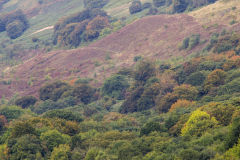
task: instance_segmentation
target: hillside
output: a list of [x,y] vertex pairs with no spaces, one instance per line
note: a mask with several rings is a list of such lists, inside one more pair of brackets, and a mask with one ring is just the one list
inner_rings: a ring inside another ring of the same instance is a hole
[[[183,39],[192,35],[193,34],[201,34],[201,41],[207,40],[213,32],[221,31],[222,28],[214,28],[211,30],[206,30],[190,16],[184,14],[180,15],[166,15],[150,16],[134,22],[118,31],[102,39],[91,44],[87,47],[71,50],[55,51],[48,53],[41,53],[31,59],[26,61],[19,65],[8,69],[5,74],[5,81],[12,80],[12,82],[8,88],[10,88],[10,93],[15,93],[36,94],[36,90],[46,81],[44,76],[48,75],[54,79],[61,79],[70,80],[78,77],[85,78],[93,78],[95,73],[97,77],[98,83],[101,83],[105,77],[125,66],[132,66],[134,62],[134,57],[139,56],[152,59],[164,60],[171,57],[176,58],[182,56],[186,56],[192,53],[202,50],[206,44],[202,44],[191,50],[185,50],[179,51],[179,45]],[[33,87],[27,84],[31,78],[33,81]],[[1,91],[1,95],[5,93],[5,91]],[[5,95],[6,97],[9,93]]]
[[[181,56],[185,56],[199,52],[207,45],[210,38],[213,33],[219,33],[223,30],[234,31],[238,32],[240,26],[237,19],[235,24],[231,25],[224,18],[220,19],[218,15],[222,15],[222,11],[213,9],[217,7],[224,8],[223,10],[231,9],[231,12],[224,12],[226,18],[238,12],[238,6],[235,10],[231,8],[240,4],[234,0],[228,3],[220,1],[216,3],[192,12],[188,14],[164,15],[148,16],[139,20],[137,20],[118,31],[85,47],[72,50],[64,50],[54,51],[46,54],[41,51],[34,57],[12,68],[7,68],[4,72],[4,78],[2,82],[11,81],[11,84],[1,83],[1,96],[10,96],[15,93],[24,94],[37,94],[37,90],[42,84],[47,82],[46,75],[50,77],[50,80],[56,78],[69,81],[78,77],[83,78],[97,78],[96,84],[102,83],[104,79],[124,66],[132,66],[134,63],[134,58],[138,56],[153,59],[158,59],[159,62],[171,58],[176,60],[181,58]],[[184,39],[198,33],[200,36],[200,44],[190,50],[179,50],[179,47]],[[213,15],[213,19],[207,18],[209,15]],[[29,85],[30,81],[32,81],[31,85]]]
[[240,21],[239,17],[240,9],[240,0],[234,0],[133,0],[4,0],[0,2],[0,151],[0,160],[180,160],[240,160]]

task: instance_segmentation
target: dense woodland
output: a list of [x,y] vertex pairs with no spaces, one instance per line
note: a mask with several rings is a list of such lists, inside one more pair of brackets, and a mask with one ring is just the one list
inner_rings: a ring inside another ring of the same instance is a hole
[[[132,159],[155,160],[171,160],[175,159],[188,160],[206,160],[210,159],[223,160],[235,160],[240,159],[239,149],[240,145],[240,117],[239,80],[240,76],[239,35],[225,30],[220,33],[214,33],[207,46],[203,52],[211,52],[211,54],[203,55],[196,55],[190,60],[180,64],[174,64],[167,62],[157,63],[150,59],[135,57],[136,64],[134,68],[123,68],[106,80],[101,87],[96,88],[91,85],[92,79],[80,79],[73,81],[55,81],[46,84],[40,88],[38,97],[28,96],[14,97],[10,100],[2,99],[0,110],[0,159],[18,160],[27,159],[76,160],[80,159],[91,160],[128,160]],[[191,48],[198,44],[199,35],[194,35],[185,39],[180,46],[179,50]]]

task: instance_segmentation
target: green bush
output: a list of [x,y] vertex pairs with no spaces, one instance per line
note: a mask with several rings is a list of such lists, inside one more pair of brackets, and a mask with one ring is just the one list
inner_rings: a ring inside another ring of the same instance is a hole
[[51,110],[53,111],[49,111],[45,113],[43,117],[54,118],[58,118],[67,120],[71,121],[75,121],[80,122],[83,120],[81,115],[77,113],[71,111],[65,110]]
[[199,71],[197,72],[192,73],[190,76],[187,77],[187,78],[185,82],[185,83],[189,84],[193,86],[198,86],[202,85],[205,80],[206,76],[203,72]]
[[[82,41],[90,41],[98,37],[100,33],[101,30],[92,27],[91,25],[96,24],[104,24],[104,28],[106,24],[107,23],[108,23],[107,13],[105,11],[95,8],[91,9],[86,9],[82,11],[77,13],[61,19],[56,23],[54,27],[54,31],[53,40],[54,44],[59,44],[65,46],[67,46],[76,47],[80,45]],[[93,23],[96,22],[97,20],[97,23]],[[107,18],[107,22],[106,21]]]
[[49,100],[57,101],[62,95],[62,94],[70,89],[70,86],[69,85],[65,83],[60,81],[57,81],[49,84],[47,84],[40,88],[39,93],[41,101],[42,100],[46,100],[51,99]]
[[0,108],[0,115],[4,115],[7,119],[8,121],[12,121],[11,120],[19,118],[20,116],[24,114],[24,110],[20,107],[14,106],[4,106]]
[[61,102],[63,101],[56,102],[51,100],[47,100],[45,101],[44,101],[40,103],[36,104],[32,110],[34,112],[38,114],[41,114],[47,111],[57,109],[63,109],[67,107],[69,107],[69,105],[65,103]]
[[137,0],[134,0],[129,8],[129,10],[130,14],[134,14],[138,12],[141,12],[142,10],[142,6],[141,1]]
[[153,0],[153,3],[155,7],[160,7],[165,5],[166,4],[166,0]]
[[26,17],[21,10],[17,10],[17,11],[12,12],[2,15],[0,15],[0,32],[2,32],[6,30],[8,35],[11,39],[15,39],[22,35],[25,30],[29,27],[29,25],[28,21]]
[[186,49],[190,46],[189,45],[190,38],[188,37],[184,39],[182,43],[182,44],[179,49]]
[[190,37],[189,44],[189,48],[190,50],[197,46],[200,42],[200,35],[199,34],[197,35],[193,35]]
[[41,134],[40,139],[46,144],[47,148],[51,151],[55,148],[53,147],[57,147],[61,144],[64,144],[70,142],[70,137],[67,135],[61,134],[59,131],[55,130],[48,130],[48,131]]
[[37,101],[37,99],[33,96],[23,96],[25,97],[18,98],[15,102],[15,103],[17,106],[21,106],[23,108],[27,108],[32,105],[34,105]]
[[96,8],[101,8],[105,6],[108,2],[110,0],[84,0],[84,7],[87,8],[91,9]]
[[123,99],[124,97],[125,92],[126,90],[129,86],[129,85],[125,77],[126,76],[119,75],[115,75],[111,77],[106,80],[105,81],[102,88],[102,93],[105,95],[119,99]]
[[10,23],[6,26],[6,30],[8,35],[11,39],[15,39],[20,36],[21,36],[25,29],[24,25],[21,21],[17,20],[14,21]]
[[141,136],[150,134],[152,132],[156,131],[163,132],[161,131],[166,131],[166,127],[165,129],[164,126],[157,122],[149,122],[145,124],[143,124],[145,125],[141,128],[140,133]]

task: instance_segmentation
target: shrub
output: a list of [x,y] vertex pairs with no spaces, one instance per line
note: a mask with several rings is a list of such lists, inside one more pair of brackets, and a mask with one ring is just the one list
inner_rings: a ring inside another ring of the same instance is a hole
[[182,44],[179,49],[186,49],[190,46],[189,45],[190,38],[188,37],[184,39],[182,43]]
[[150,7],[148,12],[147,15],[156,15],[158,13],[158,9],[154,7]]
[[153,3],[155,7],[160,7],[165,5],[166,4],[166,0],[153,0]]
[[148,2],[144,3],[142,6],[142,10],[149,8],[153,7],[152,6],[152,4]]
[[235,116],[234,114],[232,121],[232,125],[231,123],[229,130],[229,134],[226,136],[225,143],[225,148],[228,149],[233,147],[237,142],[240,135],[240,119],[239,115]]
[[184,99],[192,101],[192,100],[196,100],[196,99],[198,95],[198,90],[194,87],[190,85],[183,84],[183,85],[175,87],[173,90],[174,90],[173,93],[178,99]]
[[190,50],[197,46],[200,42],[200,35],[199,34],[197,35],[193,35],[190,37],[189,44],[189,48]]
[[70,142],[70,137],[67,135],[62,134],[56,130],[48,130],[48,131],[41,134],[40,138],[42,141],[46,143],[47,148],[51,151],[55,148],[53,147],[57,147],[61,144],[65,144],[69,142]]
[[152,83],[154,84],[149,84],[149,85],[148,87],[148,83],[145,87],[144,91],[141,96],[137,101],[137,111],[142,111],[152,108],[155,104],[155,100],[157,95],[159,94],[161,87],[159,83]]
[[173,0],[173,5],[172,12],[174,13],[178,13],[183,12],[187,9],[188,5],[187,7],[188,4],[184,1],[186,0]]
[[240,78],[236,78],[238,79],[235,79],[232,81],[226,84],[219,87],[217,92],[219,96],[220,95],[224,95],[226,94],[231,95],[235,93],[238,93],[240,90]]
[[200,136],[206,131],[210,128],[212,128],[216,127],[218,122],[216,120],[214,117],[210,117],[210,115],[205,112],[198,110],[197,110],[193,112],[188,120],[184,126],[181,131],[182,135],[183,136],[187,135],[194,136]]
[[57,109],[61,109],[71,106],[66,103],[63,103],[61,100],[57,102],[51,100],[47,100],[45,101],[44,101],[35,105],[33,109],[33,113],[34,112],[38,114],[41,114],[47,111]]
[[137,103],[138,99],[139,99],[144,91],[144,88],[141,86],[132,91],[130,95],[126,97],[126,99],[121,106],[119,112],[122,113],[126,113],[130,112],[130,113],[138,111],[137,110],[137,106],[138,108]]
[[142,5],[140,1],[138,0],[134,0],[129,8],[129,10],[130,14],[134,14],[138,12],[141,12],[142,10]]
[[18,20],[16,20],[12,22],[8,24],[7,23],[6,30],[8,35],[11,39],[15,39],[20,36],[21,36],[25,29],[25,28],[24,24],[20,21]]
[[60,81],[57,81],[49,84],[47,84],[40,88],[39,93],[41,101],[42,100],[46,100],[50,99],[51,100],[56,101],[61,97],[63,93],[70,89],[70,86],[69,85],[65,83]]
[[65,144],[60,144],[59,146],[54,148],[51,154],[51,156],[50,160],[70,160],[70,149],[69,145]]
[[33,96],[23,96],[25,97],[18,98],[15,102],[15,104],[22,107],[23,108],[28,108],[30,106],[34,105],[37,101],[37,99]]
[[205,83],[204,86],[205,91],[209,91],[212,87],[216,87],[224,84],[225,80],[226,74],[223,70],[219,69],[215,69],[217,70],[212,71],[207,77],[204,83]]
[[23,122],[25,121],[21,122],[22,121],[15,123],[12,129],[11,135],[13,138],[17,138],[27,134],[37,135],[37,133],[33,125],[32,123],[31,125],[31,123],[27,121]]
[[15,139],[9,139],[7,146],[9,148],[8,153],[11,153],[8,158],[11,159],[42,159],[43,157],[46,153],[41,144],[41,142],[37,136],[29,134],[28,134]]
[[1,32],[6,30],[8,35],[11,39],[14,39],[22,35],[25,30],[29,27],[28,21],[26,17],[21,10],[16,10],[18,11],[11,12],[4,15],[0,16],[0,32]]
[[108,2],[110,0],[84,0],[84,7],[87,8],[91,9],[96,8],[101,8],[105,6]]
[[136,72],[135,70],[134,76],[135,80],[141,83],[145,83],[149,78],[154,76],[155,74],[155,67],[153,63],[149,61],[145,61],[143,60],[139,62],[136,67]]
[[193,107],[196,103],[191,101],[185,100],[179,100],[173,104],[172,105],[169,111],[171,112],[177,109],[182,108],[188,108]]
[[20,116],[24,114],[24,110],[20,107],[14,106],[3,106],[5,107],[1,107],[0,110],[0,115],[1,115],[5,116],[8,121],[12,121],[11,120],[19,118]]
[[163,113],[168,112],[168,111],[171,107],[171,105],[175,103],[177,100],[178,99],[176,95],[171,93],[166,94],[164,97],[160,98],[157,98],[156,103],[156,105],[158,112]]
[[199,71],[197,72],[192,73],[190,76],[187,77],[187,78],[185,82],[185,83],[189,84],[193,86],[201,86],[205,80],[206,76],[203,72]]
[[44,114],[44,117],[53,118],[58,118],[67,120],[71,121],[75,121],[80,122],[83,120],[81,115],[77,113],[71,111],[65,110],[51,110],[53,111],[49,111]]
[[98,37],[100,32],[103,27],[108,26],[108,21],[107,14],[105,11],[95,8],[91,9],[86,9],[82,11],[77,13],[61,19],[55,24],[54,29],[54,33],[53,38],[54,44],[60,44],[64,46],[72,46],[77,47],[83,40],[90,41]]
[[140,133],[141,136],[146,135],[147,135],[152,132],[155,131],[166,131],[166,127],[165,129],[162,125],[159,124],[161,123],[155,122],[149,122],[145,124],[143,124],[145,125],[141,128]]
[[219,103],[211,102],[213,103],[210,103],[206,105],[201,107],[201,110],[206,112],[212,116],[216,118],[217,121],[221,124],[225,126],[229,125],[230,121],[231,123],[232,116],[235,110],[235,107],[231,105],[226,105]]
[[102,88],[102,93],[105,95],[119,99],[123,99],[124,97],[125,92],[126,90],[129,86],[129,85],[125,77],[121,75],[115,75],[106,80],[105,81]]
[[79,101],[80,102],[85,103],[83,104],[87,104],[89,103],[93,100],[95,92],[96,92],[96,90],[90,86],[86,84],[83,84],[75,86],[72,92],[72,96],[77,98]]

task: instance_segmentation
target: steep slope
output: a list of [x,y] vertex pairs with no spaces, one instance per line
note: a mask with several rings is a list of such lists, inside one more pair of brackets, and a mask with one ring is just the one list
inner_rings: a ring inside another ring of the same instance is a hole
[[201,44],[192,50],[185,50],[179,51],[179,45],[185,37],[191,36],[193,34],[201,34],[201,40],[209,39],[210,31],[203,29],[201,25],[195,21],[193,17],[183,14],[177,15],[162,15],[145,17],[100,40],[86,47],[72,50],[64,50],[47,53],[42,53],[27,61],[22,64],[10,69],[5,73],[6,81],[12,80],[7,89],[5,85],[0,85],[0,91],[1,95],[9,96],[15,93],[26,94],[36,94],[36,92],[42,84],[53,79],[58,79],[71,80],[79,77],[84,78],[94,78],[96,84],[101,83],[107,76],[125,66],[131,66],[134,62],[133,60],[135,56],[140,56],[155,59],[163,60],[171,57],[184,56],[197,51],[202,50],[205,44]]

